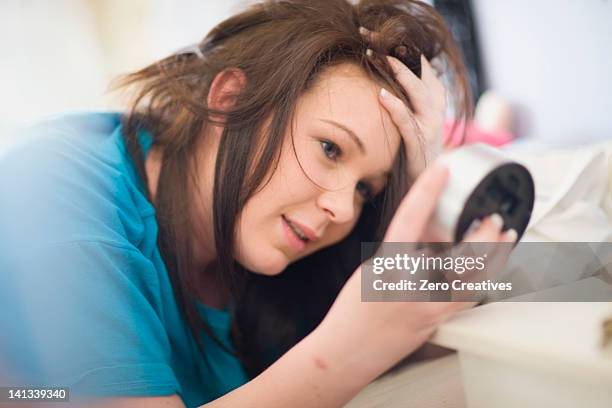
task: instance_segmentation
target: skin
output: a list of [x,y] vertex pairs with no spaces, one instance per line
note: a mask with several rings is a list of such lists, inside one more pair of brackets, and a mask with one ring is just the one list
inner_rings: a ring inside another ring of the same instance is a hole
[[[390,115],[379,103],[379,85],[375,83],[356,65],[343,64],[327,69],[307,92],[298,101],[293,122],[284,136],[278,167],[269,176],[269,181],[247,202],[242,211],[236,237],[237,261],[256,274],[275,275],[281,273],[290,263],[340,241],[347,236],[357,222],[368,194],[376,194],[384,188],[386,177],[399,148],[401,136]],[[219,126],[212,126],[199,149],[197,173],[199,184],[195,187],[199,197],[192,210],[195,215],[196,236],[193,242],[198,264],[193,266],[203,272],[214,267],[214,235],[212,229],[212,192],[215,158],[223,128]],[[243,80],[235,70],[218,78],[211,90],[210,103],[220,108],[228,108],[232,102],[231,96],[243,86]],[[290,245],[283,227],[282,215],[305,226],[316,233],[319,238],[306,244],[304,250],[298,251]],[[158,178],[162,151],[155,149],[147,158],[145,166],[149,174],[150,188],[154,193]],[[222,307],[228,299],[216,290],[216,282],[209,281],[200,297],[205,303],[215,307]],[[350,130],[359,141],[354,140],[345,129]],[[214,274],[208,273],[211,280]]]
[[[422,58],[422,78],[418,78],[397,59],[386,56],[398,81],[410,94],[416,110],[412,113],[402,101],[368,77],[359,66],[346,63],[331,67],[321,73],[314,85],[299,99],[294,119],[284,138],[278,167],[269,176],[269,180],[245,205],[240,217],[236,237],[237,261],[256,274],[275,275],[281,273],[290,263],[337,242],[347,236],[359,218],[365,199],[363,191],[380,192],[385,186],[385,172],[389,171],[403,138],[413,177],[425,169],[425,163],[433,161],[440,150],[441,131],[446,103],[446,90],[426,59]],[[216,155],[223,129],[221,125],[209,126],[198,148],[196,193],[199,198],[193,202],[195,268],[203,277],[206,283],[198,297],[211,307],[224,308],[229,294],[221,292],[212,272],[215,265],[214,234],[212,228],[212,190]],[[229,109],[246,80],[239,70],[230,69],[219,74],[212,83],[208,99],[209,106],[220,110]],[[309,228],[320,238],[307,244],[303,251],[297,251],[290,245],[283,227],[282,215]],[[151,192],[155,193],[163,151],[154,148],[145,163]],[[359,139],[358,143],[343,129],[348,129]],[[437,237],[426,234],[424,240],[435,241]]]
[[[331,71],[300,102],[301,116],[294,129],[297,153],[306,168],[317,163],[318,158],[310,156],[312,137],[337,138],[349,158],[343,169],[341,188],[331,191],[318,188],[304,177],[291,150],[284,145],[278,172],[273,173],[269,184],[244,207],[238,240],[242,252],[240,261],[260,273],[275,274],[291,261],[332,243],[348,234],[360,214],[360,198],[354,190],[356,181],[367,179],[373,180],[382,172],[389,169],[401,137],[409,150],[414,148],[414,122],[420,127],[428,145],[435,144],[442,114],[431,111],[444,105],[443,88],[435,83],[437,78],[425,60],[422,79],[410,75],[406,68],[393,63],[398,81],[408,90],[421,90],[414,98],[415,112],[411,112],[395,96],[381,96],[379,87],[350,66],[339,66],[335,72]],[[455,313],[473,305],[465,302],[361,302],[361,270],[360,266],[345,285],[324,320],[318,327],[255,379],[207,405],[211,407],[256,406],[281,407],[292,406],[299,407],[342,406],[371,381],[425,342],[439,324]],[[448,170],[440,165],[427,166],[417,162],[411,170],[420,175],[401,203],[385,235],[385,242],[423,242],[427,236],[427,227],[448,178]],[[303,254],[296,254],[286,248],[278,225],[281,214],[288,214],[322,234],[322,240]],[[516,237],[511,233],[502,233],[497,217],[487,217],[467,235],[466,242],[511,242]],[[371,154],[363,157],[350,150],[349,138],[340,131],[315,123],[315,113],[345,120],[346,127],[353,127]],[[229,96],[238,89],[242,80],[239,75],[228,75],[214,80],[209,101],[221,107],[232,102]],[[125,403],[115,399],[112,406],[184,407],[179,396],[153,398],[134,398]],[[147,159],[147,172],[155,187],[161,153]],[[201,173],[200,194],[210,191],[210,169]],[[205,202],[195,213],[206,219],[205,209],[211,204]],[[198,254],[205,263],[210,253],[203,251]],[[220,126],[214,129],[217,139],[223,130]],[[207,236],[201,229],[196,240]],[[210,147],[218,143],[213,137]],[[385,143],[379,143],[383,134]]]
[[[237,238],[240,262],[252,271],[268,275],[278,274],[290,263],[340,241],[348,235],[358,220],[366,198],[363,194],[369,189],[375,193],[383,189],[386,179],[384,174],[390,170],[400,143],[400,133],[385,110],[380,108],[377,96],[379,88],[357,66],[344,64],[327,70],[313,88],[300,98],[292,128],[295,151],[291,143],[291,130],[286,133],[278,168],[272,175],[268,184],[247,203],[243,210]],[[297,251],[289,245],[282,224],[282,215],[312,229],[321,238],[307,243],[304,251]],[[363,151],[349,134],[340,127],[351,130],[363,146]],[[321,187],[312,182],[307,175],[314,179]]]

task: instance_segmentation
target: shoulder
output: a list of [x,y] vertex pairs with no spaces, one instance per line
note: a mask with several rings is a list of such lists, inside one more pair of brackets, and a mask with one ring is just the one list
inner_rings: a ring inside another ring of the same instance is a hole
[[86,113],[64,116],[42,122],[20,132],[15,143],[0,155],[0,219],[7,219],[19,229],[29,231],[29,236],[42,238],[41,231],[50,241],[103,239],[120,240],[131,234],[138,234],[142,218],[151,215],[154,210],[146,198],[123,144],[119,114],[109,113]]
[[78,176],[109,173],[111,169],[118,170],[124,160],[125,149],[121,142],[120,123],[120,115],[111,113],[82,113],[55,117],[18,130],[13,137],[14,141],[7,149],[0,154],[0,166],[6,171],[0,174],[0,177],[11,178],[33,175],[44,179],[44,175],[54,174],[64,170],[84,170],[71,176]]
[[0,354],[12,357],[6,362],[31,383],[72,383],[71,390],[93,391],[109,395],[156,396],[181,393],[181,386],[174,372],[168,318],[178,315],[166,271],[156,249],[156,229],[152,211],[147,214],[146,198],[139,189],[121,140],[119,117],[88,115],[41,123],[22,134],[22,138],[0,156],[0,272],[0,298],[3,302],[0,318],[10,328],[8,342],[0,344]]

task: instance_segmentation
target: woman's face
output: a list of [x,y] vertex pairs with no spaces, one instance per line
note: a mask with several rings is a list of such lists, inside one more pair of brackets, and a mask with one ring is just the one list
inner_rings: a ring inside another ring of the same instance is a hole
[[391,168],[400,144],[401,134],[377,99],[380,86],[367,77],[359,67],[347,63],[325,70],[314,84],[299,100],[292,125],[285,135],[278,166],[265,186],[256,192],[243,208],[236,238],[237,261],[253,272],[269,275],[279,274],[291,263],[318,250],[338,242],[348,235],[358,220],[364,203],[383,189],[386,183],[386,174]]

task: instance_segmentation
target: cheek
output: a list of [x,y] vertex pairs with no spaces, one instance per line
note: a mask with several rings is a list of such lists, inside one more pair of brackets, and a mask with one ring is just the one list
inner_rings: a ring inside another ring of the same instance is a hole
[[241,218],[236,231],[234,244],[237,251],[236,261],[252,272],[265,275],[275,275],[281,272],[287,265],[287,257],[279,247],[280,217],[272,216],[269,209],[265,208],[265,203],[260,203],[250,202],[242,211]]
[[311,188],[306,185],[301,188],[297,185],[297,181],[293,182],[290,189],[285,178],[277,173],[272,176],[268,184],[256,193],[246,204],[242,209],[235,237],[235,245],[238,251],[237,261],[248,269],[256,273],[267,275],[275,275],[283,271],[291,259],[291,255],[283,249],[285,244],[281,219],[281,215],[300,203],[308,193],[304,192]]

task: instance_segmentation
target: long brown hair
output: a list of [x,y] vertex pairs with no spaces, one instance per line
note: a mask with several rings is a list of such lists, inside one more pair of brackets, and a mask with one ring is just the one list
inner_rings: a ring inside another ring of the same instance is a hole
[[[452,80],[455,111],[459,119],[466,119],[471,113],[471,102],[461,56],[441,16],[431,6],[412,0],[365,0],[353,5],[345,0],[271,0],[257,4],[217,25],[198,45],[198,51],[171,55],[123,78],[119,86],[136,86],[134,101],[124,120],[124,132],[127,146],[143,178],[147,182],[142,151],[136,135],[140,129],[147,129],[153,137],[153,145],[163,147],[163,155],[155,202],[159,227],[158,245],[169,272],[175,294],[187,322],[201,349],[200,332],[213,334],[194,306],[201,275],[192,271],[193,256],[191,239],[193,232],[189,203],[198,198],[193,192],[195,148],[212,122],[211,116],[222,117],[224,128],[217,156],[213,190],[214,239],[220,280],[231,293],[234,304],[232,334],[238,355],[251,376],[259,373],[318,324],[348,277],[361,262],[360,241],[380,241],[401,199],[410,187],[405,153],[401,147],[385,190],[364,207],[356,226],[346,239],[292,264],[280,276],[268,277],[250,273],[235,261],[234,235],[241,209],[276,167],[285,132],[291,122],[298,97],[311,86],[324,69],[342,62],[359,65],[374,80],[380,82],[410,105],[410,98],[396,81],[385,59],[369,59],[365,57],[366,48],[371,48],[376,53],[396,56],[415,72],[420,74],[420,55],[438,62]],[[232,109],[226,112],[215,111],[206,105],[210,84],[217,74],[228,68],[240,68],[247,80]],[[360,25],[380,34],[369,44],[358,31]],[[256,158],[252,151],[259,141],[263,147]],[[258,141],[265,120],[268,125],[264,136]]]

